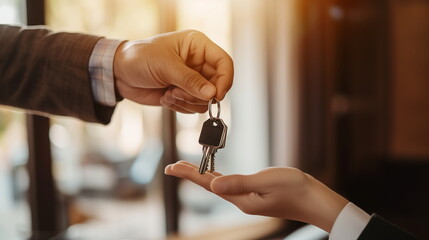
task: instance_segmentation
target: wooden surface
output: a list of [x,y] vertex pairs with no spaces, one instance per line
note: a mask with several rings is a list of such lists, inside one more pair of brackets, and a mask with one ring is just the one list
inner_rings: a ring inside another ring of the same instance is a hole
[[207,232],[200,234],[191,236],[187,235],[171,235],[167,237],[167,240],[198,240],[202,239],[207,240],[216,240],[220,239],[225,240],[250,239],[262,239],[267,236],[275,232],[280,230],[284,225],[284,220],[276,218],[268,218],[264,220],[249,224],[244,224],[240,226],[236,226],[229,228],[215,229],[211,229],[209,225],[207,228]]

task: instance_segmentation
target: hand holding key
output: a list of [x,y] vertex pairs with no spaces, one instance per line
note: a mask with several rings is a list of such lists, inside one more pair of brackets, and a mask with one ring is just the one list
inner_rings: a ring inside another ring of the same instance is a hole
[[219,101],[215,102],[217,103],[218,111],[216,117],[213,117],[211,107],[212,103],[214,99],[211,99],[208,104],[209,114],[209,119],[204,122],[200,135],[199,142],[203,147],[203,154],[202,159],[200,164],[199,173],[204,174],[208,170],[209,172],[213,172],[215,168],[215,154],[218,149],[224,148],[226,141],[227,130],[227,126],[220,117],[220,112],[221,110]]
[[120,46],[115,55],[114,68],[115,84],[121,96],[141,104],[150,105],[162,105],[172,110],[184,113],[207,112],[207,101],[211,98],[222,100],[232,85],[233,79],[233,61],[227,53],[202,33],[194,30],[185,30],[176,32],[160,34],[144,40],[126,42]]

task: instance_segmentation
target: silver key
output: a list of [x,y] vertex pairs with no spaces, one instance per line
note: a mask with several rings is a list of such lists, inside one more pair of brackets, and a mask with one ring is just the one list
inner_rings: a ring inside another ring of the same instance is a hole
[[217,116],[213,117],[211,110],[211,106],[213,99],[211,99],[208,106],[209,108],[209,114],[210,118],[204,122],[200,135],[199,142],[203,147],[203,154],[199,169],[199,173],[203,174],[207,171],[213,172],[215,167],[215,154],[217,151],[217,149],[224,148],[226,141],[227,127],[223,120],[219,118],[220,114],[220,105],[217,101],[218,111]]
[[217,151],[217,149],[215,149],[215,150],[212,154],[209,160],[208,169],[206,169],[210,172],[214,172],[215,170],[215,154]]
[[212,161],[211,158],[213,156],[211,152],[212,152],[214,148],[205,146],[203,146],[203,154],[199,169],[199,173],[202,174],[203,174],[208,170],[208,166],[210,163],[210,166]]
[[209,162],[209,166],[208,171],[210,172],[214,172],[215,170],[215,154],[217,151],[217,149],[220,149],[225,147],[226,142],[227,130],[228,128],[226,124],[225,125],[223,121],[222,122],[223,126],[224,125],[223,135],[222,136],[221,142],[221,146],[215,149],[215,151],[213,152]]

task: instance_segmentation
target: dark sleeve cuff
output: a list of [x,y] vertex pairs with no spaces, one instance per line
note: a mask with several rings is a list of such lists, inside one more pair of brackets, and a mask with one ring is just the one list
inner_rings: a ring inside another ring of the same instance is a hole
[[363,231],[357,240],[385,240],[383,239],[390,240],[416,240],[419,239],[404,230],[390,223],[381,217],[376,214],[373,214],[368,224]]

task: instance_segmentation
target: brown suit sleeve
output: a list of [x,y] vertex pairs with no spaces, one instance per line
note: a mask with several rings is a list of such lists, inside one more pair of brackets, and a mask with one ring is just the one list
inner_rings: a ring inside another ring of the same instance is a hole
[[94,101],[88,69],[89,60],[93,49],[99,37],[75,33],[54,33],[42,27],[32,27],[24,28],[6,25],[0,25],[0,104],[57,115],[76,117],[84,121],[108,124],[115,108],[100,105]]

